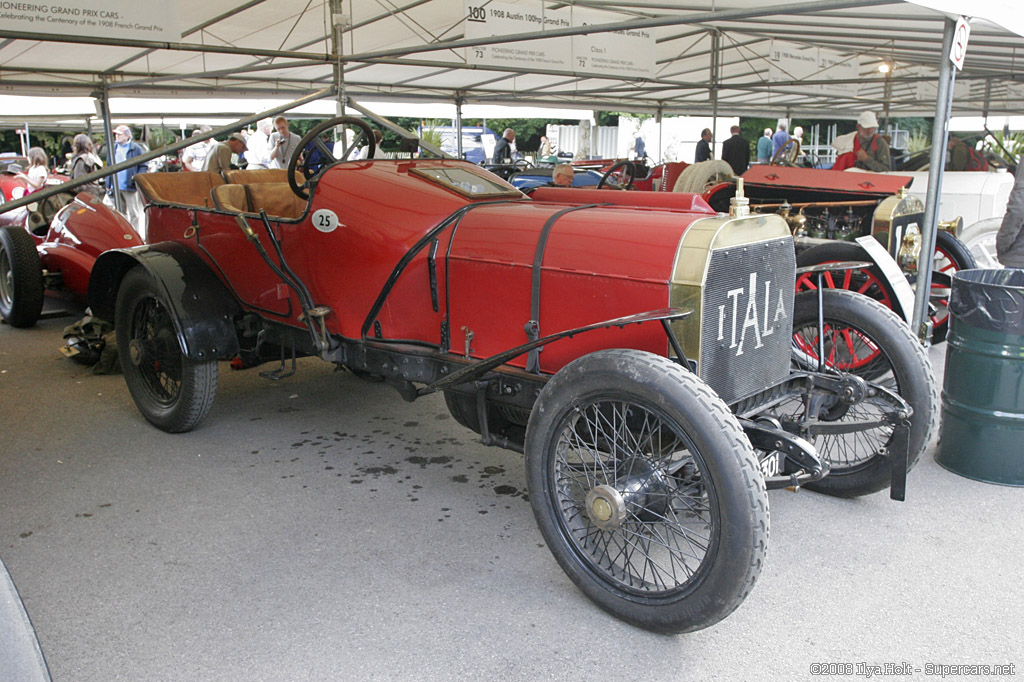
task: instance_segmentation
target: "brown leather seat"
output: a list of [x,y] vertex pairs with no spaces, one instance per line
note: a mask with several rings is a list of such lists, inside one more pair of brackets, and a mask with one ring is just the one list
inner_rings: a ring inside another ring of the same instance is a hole
[[217,209],[238,213],[245,212],[252,212],[247,190],[246,186],[239,184],[224,184],[213,187],[211,191],[211,198],[214,205]]
[[[287,171],[284,169],[237,169],[222,172],[228,183],[241,184],[287,183]],[[300,173],[296,172],[296,178],[299,185],[303,184],[305,180]]]
[[301,218],[305,212],[308,205],[307,201],[297,197],[286,182],[279,183],[261,183],[246,185],[250,204],[252,211],[257,213],[262,209],[270,216],[293,220]]
[[213,208],[211,193],[213,187],[224,184],[224,180],[218,173],[203,171],[199,172],[170,172],[142,173],[135,176],[136,185],[149,203],[169,204]]

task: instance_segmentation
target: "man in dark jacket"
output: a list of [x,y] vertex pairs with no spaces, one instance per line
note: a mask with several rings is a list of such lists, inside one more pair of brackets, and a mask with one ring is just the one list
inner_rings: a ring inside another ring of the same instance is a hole
[[506,163],[511,163],[512,159],[512,149],[511,145],[515,138],[515,130],[508,128],[504,130],[502,137],[498,141],[495,146],[493,154],[493,161],[495,164]]
[[741,175],[748,169],[750,160],[750,143],[740,135],[740,127],[733,125],[730,130],[732,136],[723,143],[722,152],[722,159],[728,163],[732,168],[735,175]]
[[710,145],[710,142],[712,138],[712,133],[710,129],[706,128],[701,132],[701,139],[697,144],[695,158],[695,163],[699,163],[703,161],[709,160],[713,157]]
[[1007,267],[1024,268],[1024,156],[1022,156],[1017,165],[1014,185],[1010,193],[1005,214],[996,238],[996,248],[998,261]]
[[[141,237],[145,238],[146,230],[146,217],[142,200],[135,183],[135,175],[147,172],[147,165],[142,163],[118,172],[112,176],[107,176],[105,180],[108,198],[112,199],[113,191],[113,182],[116,182],[124,203],[124,214]],[[113,130],[115,137],[114,162],[119,163],[142,155],[144,151],[141,145],[133,140],[133,133],[127,125],[119,125]]]

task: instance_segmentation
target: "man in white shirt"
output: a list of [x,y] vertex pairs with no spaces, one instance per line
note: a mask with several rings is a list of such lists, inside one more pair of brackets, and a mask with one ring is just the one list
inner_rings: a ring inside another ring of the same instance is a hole
[[[193,144],[183,150],[182,155],[182,162],[187,170],[192,171],[199,171],[203,170],[207,154],[212,143],[212,140],[204,140]],[[192,137],[195,137],[211,130],[206,126],[193,130]]]
[[270,136],[273,131],[272,119],[267,118],[258,122],[256,129],[247,139],[247,149],[245,156],[247,163],[246,169],[265,169],[270,167]]

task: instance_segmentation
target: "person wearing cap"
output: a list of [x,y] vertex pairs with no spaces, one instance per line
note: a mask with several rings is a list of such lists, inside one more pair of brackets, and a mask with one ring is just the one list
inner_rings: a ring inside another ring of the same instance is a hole
[[771,128],[765,128],[762,137],[758,140],[756,149],[757,155],[757,164],[769,164],[772,157],[773,143],[772,138],[773,132]]
[[269,168],[287,168],[291,158],[298,148],[298,144],[301,140],[300,136],[289,131],[288,121],[281,115],[274,119],[273,124],[276,130],[270,135],[269,144]]
[[[135,176],[148,170],[146,163],[141,163],[119,171],[114,176],[107,176],[105,180],[107,191],[107,202],[112,206],[113,183],[117,182],[118,189],[124,202],[125,215],[140,235],[145,237],[146,227],[146,216],[140,195],[135,184]],[[121,124],[115,127],[113,131],[115,136],[114,157],[114,163],[119,164],[136,157],[141,156],[144,152],[142,146],[133,140],[133,134],[129,126]]]
[[857,134],[854,140],[855,167],[866,170],[881,172],[891,171],[892,167],[890,151],[888,143],[882,136],[877,135],[878,121],[873,111],[865,111],[857,119]]
[[246,151],[247,147],[244,136],[240,133],[235,132],[229,135],[228,139],[224,142],[218,142],[208,151],[203,171],[220,172],[231,169],[232,154],[239,155]]

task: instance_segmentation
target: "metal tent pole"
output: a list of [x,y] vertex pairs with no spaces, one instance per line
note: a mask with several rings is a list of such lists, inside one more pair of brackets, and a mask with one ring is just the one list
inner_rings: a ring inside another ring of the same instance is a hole
[[[106,77],[104,75],[102,89],[93,94],[98,102],[102,119],[105,138],[106,160],[107,167],[115,167],[115,140],[112,130],[108,98],[108,91],[106,83]],[[123,214],[125,210],[124,201],[115,175],[112,182],[114,206],[117,211]]]
[[[342,40],[342,35],[346,22],[346,18],[342,11],[342,0],[330,0],[331,25],[331,58],[333,71],[336,100],[336,116],[343,116],[345,112],[344,75],[344,67],[341,56],[343,51]],[[347,146],[347,135],[343,132],[343,141]]]
[[956,21],[946,18],[944,29],[935,117],[933,127],[930,169],[925,205],[924,225],[922,229],[921,255],[919,259],[917,286],[912,326],[922,343],[927,342],[928,334],[924,321],[928,311],[934,251],[936,240],[939,200],[941,193],[942,179],[946,156],[949,120],[952,105],[955,70],[948,56],[951,51]]
[[463,99],[460,95],[455,98],[456,113],[455,120],[455,126],[456,152],[457,158],[462,159],[464,158],[463,142],[461,130],[462,126],[462,107]]
[[659,104],[656,115],[658,126],[658,163],[664,163],[663,138],[663,125],[664,113],[662,105]]
[[712,49],[710,71],[710,93],[712,105],[712,122],[711,129],[713,137],[711,148],[711,158],[715,158],[714,150],[719,142],[717,131],[718,103],[718,96],[720,72],[720,58],[719,54],[721,38],[719,32],[716,28],[711,34],[712,40]]

